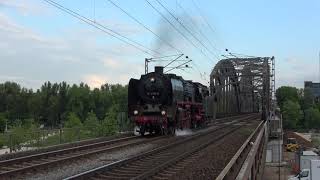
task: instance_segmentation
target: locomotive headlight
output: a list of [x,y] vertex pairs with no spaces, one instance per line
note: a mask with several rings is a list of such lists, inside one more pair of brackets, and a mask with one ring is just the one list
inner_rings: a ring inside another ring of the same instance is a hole
[[133,114],[134,112],[134,115],[137,115],[138,114],[138,110],[134,110]]
[[162,110],[164,111],[161,111],[161,114],[164,115],[166,114],[166,111]]
[[153,77],[149,79],[151,80],[149,81],[154,82],[155,80],[155,78]]

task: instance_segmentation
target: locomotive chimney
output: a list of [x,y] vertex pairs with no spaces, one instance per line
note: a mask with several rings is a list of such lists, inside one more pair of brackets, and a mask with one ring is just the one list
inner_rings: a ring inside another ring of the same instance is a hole
[[163,71],[164,67],[162,66],[155,66],[155,73],[162,74],[163,74]]

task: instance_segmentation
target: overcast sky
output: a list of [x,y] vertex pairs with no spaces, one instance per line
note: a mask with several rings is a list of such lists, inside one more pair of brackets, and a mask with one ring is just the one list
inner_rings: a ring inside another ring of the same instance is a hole
[[[297,0],[264,0],[244,0],[240,1],[228,0],[221,1],[203,0],[158,0],[174,14],[187,28],[193,35],[191,35],[176,22],[170,16],[156,0],[148,0],[154,7],[165,15],[186,37],[182,36],[174,29],[150,6],[146,0],[112,0],[117,4],[158,35],[162,41],[106,0],[69,1],[65,0],[54,0],[58,3],[92,20],[125,36],[149,49],[150,55],[131,46],[69,15],[41,0],[0,0],[0,82],[15,81],[28,88],[38,88],[46,81],[76,83],[83,82],[87,83],[92,87],[97,87],[105,83],[117,83],[126,84],[131,77],[138,78],[144,71],[144,59],[154,56],[178,54],[178,50],[189,56],[193,61],[192,68],[184,71],[176,70],[174,72],[186,78],[205,83],[212,68],[227,48],[236,53],[258,56],[276,56],[276,74],[277,86],[288,85],[302,87],[305,80],[319,81],[318,58],[320,47],[320,1],[314,0],[305,1]],[[186,40],[190,39],[198,49]],[[207,19],[211,27],[206,24]],[[199,71],[203,73],[201,78]]]

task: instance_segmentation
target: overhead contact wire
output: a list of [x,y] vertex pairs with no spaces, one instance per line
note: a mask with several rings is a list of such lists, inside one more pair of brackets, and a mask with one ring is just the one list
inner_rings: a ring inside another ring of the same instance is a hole
[[200,51],[202,55],[210,59],[205,53],[202,53],[204,52],[187,37],[173,24],[172,23],[167,17],[166,19],[166,16],[158,10],[155,6],[151,4],[149,0],[145,0],[157,13],[161,15],[161,17],[167,21],[178,33],[182,36],[194,47]]
[[160,40],[166,44],[170,47],[174,49],[180,53],[182,53],[182,51],[178,49],[171,44],[167,41],[164,40],[157,34],[145,25],[140,21],[125,10],[118,5],[113,1],[111,0],[106,0],[108,1],[113,5],[116,7],[132,19],[137,23],[143,27],[150,32]]
[[162,7],[170,14],[173,18],[174,19],[180,24],[182,28],[186,30],[195,40],[199,43],[209,52],[215,57],[216,57],[218,61],[220,59],[217,56],[217,55],[207,48],[208,47],[194,35],[180,20],[179,22],[179,19],[166,7],[158,0],[156,0],[160,5]]
[[[57,3],[51,0],[44,0],[44,1],[53,6],[59,9],[76,18],[96,28],[113,37],[135,48],[143,52],[152,56],[154,55],[151,53],[137,46],[138,45],[148,50],[155,53],[156,54],[162,54],[158,52],[148,48],[141,44],[124,36],[117,32],[101,24],[91,20],[84,16],[83,16],[76,12]],[[125,39],[123,39],[119,38],[121,37]],[[136,44],[138,44],[137,45],[133,45]]]

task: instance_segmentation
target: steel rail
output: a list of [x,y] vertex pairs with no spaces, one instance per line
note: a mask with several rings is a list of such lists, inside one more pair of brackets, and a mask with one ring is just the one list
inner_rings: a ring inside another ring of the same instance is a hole
[[105,141],[101,142],[92,143],[78,146],[69,148],[65,148],[57,150],[50,151],[46,152],[33,154],[31,155],[23,156],[15,158],[4,160],[0,161],[0,170],[1,172],[1,167],[16,163],[17,162],[26,161],[31,160],[35,158],[39,158],[48,156],[53,155],[57,155],[63,153],[65,153],[64,154],[69,152],[82,150],[90,148],[96,146],[104,146],[110,144],[137,138],[136,136],[131,136],[129,137],[119,138]]
[[[127,164],[130,163],[134,162],[138,162],[144,158],[154,155],[158,153],[164,152],[169,149],[174,148],[187,142],[190,142],[199,138],[206,135],[211,134],[217,131],[217,130],[221,130],[227,128],[227,127],[231,127],[235,124],[239,123],[241,121],[251,119],[256,116],[251,115],[247,115],[244,117],[239,118],[237,122],[234,122],[227,125],[214,128],[212,130],[205,132],[200,133],[178,141],[161,147],[155,149],[144,153],[142,153],[130,158],[126,158],[122,160],[93,169],[73,176],[67,178],[64,180],[79,179],[87,179],[97,174],[101,174],[110,170],[118,167],[122,167]],[[165,165],[160,166],[156,167],[150,171],[149,170],[147,175],[140,174],[141,178],[145,178],[145,176],[152,174],[153,174],[162,167],[165,167]],[[179,154],[179,158],[187,156],[190,152],[191,153],[194,151],[198,150],[198,148],[192,148],[193,151],[189,151],[180,155]],[[218,137],[213,139],[215,140],[210,141],[211,143],[218,140],[217,139],[222,139],[222,136],[215,136]],[[168,162],[164,162],[167,163],[171,163],[177,160],[175,157]],[[235,127],[237,128],[232,128],[232,130],[227,132],[230,132],[228,133],[234,132],[234,130],[239,128],[239,126]],[[210,145],[209,142],[203,144],[203,147]],[[136,178],[140,178],[138,175]]]
[[133,178],[133,180],[146,179],[158,173],[169,166],[171,166],[184,159],[191,155],[196,153],[201,150],[211,145],[216,143],[223,138],[233,133],[239,128],[244,126],[245,125],[241,125],[234,128],[233,128],[225,133],[216,136],[210,140],[205,143],[190,150],[162,164],[161,165],[151,169],[143,174],[142,174],[135,178]]
[[[104,142],[91,144],[89,145],[85,145],[78,147],[71,148],[67,148],[64,154],[64,149],[46,153],[41,153],[37,155],[32,155],[25,157],[20,157],[20,158],[3,161],[2,170],[5,168],[8,170],[0,171],[0,178],[17,176],[17,174],[27,172],[30,170],[38,169],[50,166],[50,165],[54,165],[59,163],[90,156],[90,155],[97,154],[114,150],[124,148],[130,146],[137,145],[165,138],[161,136],[156,138],[141,139],[141,141],[130,142],[128,143],[112,146],[114,144],[121,143],[135,139],[137,139],[140,137],[133,137],[127,138],[122,138],[108,141]],[[7,167],[5,162],[10,163],[11,167]],[[105,148],[101,148],[104,147],[100,144],[104,144]],[[84,150],[86,152],[80,152]],[[26,166],[23,166],[24,164],[25,162]],[[100,145],[98,147],[95,145]],[[20,164],[16,163],[20,162]]]

